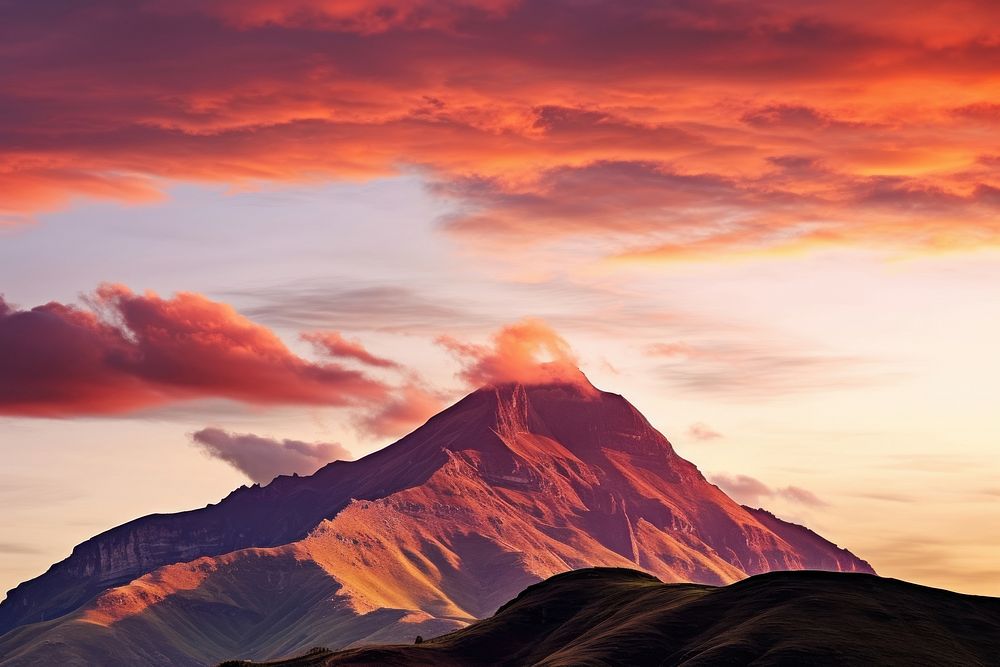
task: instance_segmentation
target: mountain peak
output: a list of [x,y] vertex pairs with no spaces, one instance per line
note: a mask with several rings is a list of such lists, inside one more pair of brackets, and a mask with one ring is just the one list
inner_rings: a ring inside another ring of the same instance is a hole
[[[318,639],[334,647],[362,640],[375,624],[382,641],[413,636],[415,618],[440,632],[468,619],[483,617],[528,584],[563,571],[590,566],[638,567],[668,581],[728,582],[775,569],[822,569],[871,572],[869,565],[808,530],[740,506],[704,478],[624,397],[595,389],[582,373],[572,378],[491,383],[475,391],[394,444],[355,461],[332,463],[309,477],[281,477],[265,487],[248,487],[211,506],[183,513],[142,517],[90,539],[43,575],[16,588],[0,606],[0,631],[41,620],[62,639],[70,632],[83,644],[97,625],[72,621],[104,618],[102,630],[116,636],[101,645],[142,663],[153,649],[181,664],[224,658],[260,624],[244,627],[238,619],[216,629],[232,643],[204,648],[189,629],[217,625],[222,618],[258,620],[296,599],[309,608],[311,632],[290,631],[288,617],[275,615],[273,633],[255,639],[255,649],[245,657],[265,657],[307,648]],[[38,628],[39,650],[47,650],[49,630]],[[234,599],[252,600],[253,610],[230,608]],[[94,655],[94,663],[107,664],[110,655]],[[291,635],[300,636],[304,645],[285,643]],[[271,582],[301,582],[273,589]]]
[[[512,454],[518,457],[532,459],[539,455],[554,455],[602,465],[607,464],[607,452],[614,451],[658,457],[664,471],[681,466],[695,470],[692,465],[676,456],[670,443],[622,396],[596,389],[580,372],[581,381],[509,382],[482,387],[430,420],[428,426],[433,425],[455,434],[462,433],[459,437],[430,439],[434,446],[457,451],[474,449],[485,452]],[[413,447],[416,439],[427,445],[427,438],[413,438],[422,431],[418,430],[398,443],[399,447]]]

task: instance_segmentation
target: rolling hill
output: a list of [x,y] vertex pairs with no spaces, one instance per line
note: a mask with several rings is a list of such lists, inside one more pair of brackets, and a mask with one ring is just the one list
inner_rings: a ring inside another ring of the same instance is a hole
[[[765,573],[724,587],[689,584],[664,584],[648,574],[626,569],[596,568],[561,574],[526,589],[493,616],[468,627],[418,645],[369,647],[338,652],[319,649],[297,658],[267,664],[272,667],[423,666],[567,666],[580,667],[612,665],[654,666],[761,665],[925,665],[967,667],[1000,664],[1000,599],[959,594],[870,575],[810,571]],[[226,662],[223,667],[241,667],[250,663]]]

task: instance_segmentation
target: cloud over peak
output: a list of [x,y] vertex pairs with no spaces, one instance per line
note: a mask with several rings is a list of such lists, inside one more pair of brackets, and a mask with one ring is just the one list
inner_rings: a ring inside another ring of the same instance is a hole
[[579,369],[577,357],[567,342],[545,323],[536,319],[526,319],[503,327],[493,335],[490,344],[478,344],[461,342],[450,336],[440,336],[438,342],[456,357],[463,365],[459,375],[471,387],[490,386],[513,382],[527,384],[568,383],[592,390],[590,383]]

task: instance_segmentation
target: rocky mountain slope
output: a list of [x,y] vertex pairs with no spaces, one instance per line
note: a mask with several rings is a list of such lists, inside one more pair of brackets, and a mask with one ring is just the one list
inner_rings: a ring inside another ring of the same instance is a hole
[[[268,664],[274,667],[327,667],[357,665],[410,666],[567,666],[630,665],[641,666],[762,665],[929,665],[962,667],[996,665],[1000,647],[1000,599],[965,595],[867,575],[814,572],[778,572],[760,575],[723,587],[688,584],[664,584],[649,575],[631,570],[601,568],[565,573],[530,587],[492,616],[467,628],[417,645],[372,647],[336,652],[319,649],[297,658]],[[249,663],[227,662],[222,667],[241,667]]]
[[488,388],[473,393],[398,442],[356,462],[334,462],[309,477],[281,477],[266,486],[240,489],[216,505],[180,514],[144,517],[92,538],[43,575],[14,589],[0,607],[0,665],[36,664],[40,658],[64,664],[207,664],[227,657],[266,658],[292,654],[318,644],[334,648],[443,632],[487,616],[527,585],[566,570],[592,566],[638,567],[665,580],[726,584],[765,571],[803,568],[871,573],[868,564],[804,528],[738,505],[701,475],[624,399],[582,383]]

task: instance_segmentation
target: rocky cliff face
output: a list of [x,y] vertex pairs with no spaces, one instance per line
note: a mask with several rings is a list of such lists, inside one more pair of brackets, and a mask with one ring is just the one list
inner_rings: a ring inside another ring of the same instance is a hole
[[[57,636],[70,659],[76,647],[101,644],[91,658],[109,665],[170,655],[169,664],[194,664],[229,656],[252,635],[254,649],[243,657],[271,657],[320,643],[337,648],[378,635],[406,637],[416,624],[462,624],[488,614],[526,585],[565,570],[598,565],[641,568],[665,580],[725,584],[767,570],[812,569],[871,572],[869,565],[804,528],[738,505],[702,476],[622,397],[578,385],[509,386],[475,392],[393,445],[356,462],[332,464],[308,478],[280,478],[265,487],[238,490],[217,505],[186,513],[142,518],[91,539],[46,574],[17,588],[0,607],[5,628],[25,626],[0,638],[0,654],[37,657],[32,648]],[[269,620],[276,600],[238,591],[276,588],[280,606],[310,605],[309,620]],[[313,589],[323,580],[334,593],[316,602],[300,586],[305,567]],[[404,617],[385,616],[387,610],[405,610]]]

